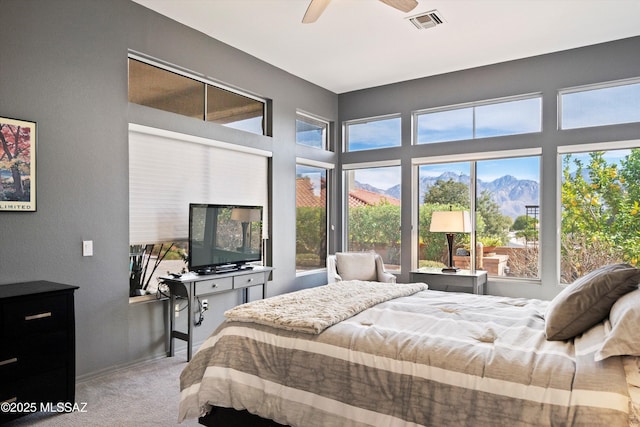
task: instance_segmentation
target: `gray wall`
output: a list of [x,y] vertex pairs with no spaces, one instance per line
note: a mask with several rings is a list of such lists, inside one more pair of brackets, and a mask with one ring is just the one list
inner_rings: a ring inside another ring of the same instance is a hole
[[[345,162],[399,158],[403,161],[403,200],[410,200],[410,157],[476,150],[472,143],[418,147],[410,146],[410,110],[536,91],[545,93],[544,134],[513,138],[519,147],[543,145],[545,173],[543,207],[545,217],[543,263],[555,263],[554,218],[555,188],[550,176],[556,172],[554,150],[555,145],[637,138],[640,132],[638,124],[567,132],[555,132],[555,92],[557,88],[640,75],[640,39],[636,39],[345,94],[339,96],[293,76],[127,0],[0,0],[3,18],[0,32],[3,48],[0,64],[0,115],[38,122],[38,204],[36,213],[0,213],[0,284],[46,279],[76,285],[77,374],[81,377],[164,354],[167,307],[162,303],[128,304],[128,170],[127,123],[136,123],[273,151],[271,233],[273,280],[267,292],[271,295],[324,283],[323,272],[295,278],[295,158],[303,157],[332,162],[336,155],[295,145],[295,113],[297,108],[337,123],[344,120],[401,111],[404,120],[402,148],[343,156]],[[127,52],[131,50],[198,72],[213,79],[273,100],[273,137],[263,137],[127,103]],[[221,310],[238,302],[239,294],[225,294],[213,300],[204,325],[196,330],[195,342],[202,341],[221,320]],[[558,289],[537,286],[517,287],[491,283],[489,292],[538,296],[553,295]],[[81,241],[94,240],[94,257],[81,257]],[[482,141],[483,150],[503,147],[497,139]],[[403,254],[411,253],[407,226],[403,232]],[[404,256],[402,279],[408,280],[409,258]],[[403,210],[403,223],[410,224],[410,212]],[[332,203],[332,213],[340,212],[339,203]],[[185,326],[187,316],[181,315],[178,322]],[[337,137],[339,125],[331,132]],[[339,226],[339,216],[331,222]]]
[[[408,281],[411,267],[411,213],[409,209],[412,189],[411,174],[411,158],[523,148],[542,147],[542,161],[541,232],[542,284],[489,280],[488,292],[492,294],[550,299],[560,291],[557,273],[559,247],[556,236],[558,209],[557,175],[557,146],[614,141],[640,140],[640,123],[561,131],[557,129],[557,95],[558,89],[621,79],[640,77],[640,37],[615,42],[452,73],[342,94],[339,99],[339,122],[400,112],[402,119],[402,147],[343,154],[340,163],[400,159],[402,163],[402,198],[404,208],[402,214],[402,274],[398,281]],[[542,133],[414,146],[411,145],[411,111],[529,93],[543,93]]]
[[[0,0],[3,19],[0,32],[3,48],[0,64],[0,116],[38,122],[37,213],[0,212],[0,284],[46,279],[80,286],[76,294],[77,373],[81,377],[165,353],[164,325],[166,321],[164,303],[130,305],[128,298],[128,142],[127,131],[129,122],[260,148],[273,151],[273,199],[271,228],[274,272],[269,295],[293,290],[301,286],[295,279],[295,156],[321,156],[320,160],[333,160],[333,156],[299,150],[295,143],[295,114],[297,108],[336,121],[338,96],[166,18],[128,0]],[[127,56],[130,49],[200,73],[221,82],[273,100],[273,138],[259,136],[192,119],[127,104]],[[196,330],[196,341],[202,341],[222,317],[219,311],[238,302],[239,295],[227,294],[215,299],[204,325]],[[84,239],[94,241],[94,257],[82,257],[81,243]],[[303,281],[320,284],[325,275],[318,274]]]

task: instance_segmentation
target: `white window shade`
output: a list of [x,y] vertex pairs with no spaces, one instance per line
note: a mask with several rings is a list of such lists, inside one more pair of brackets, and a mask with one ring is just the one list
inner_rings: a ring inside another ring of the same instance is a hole
[[186,240],[188,236],[189,203],[206,203],[263,206],[263,236],[268,236],[267,211],[267,162],[268,152],[248,153],[245,147],[238,147],[243,151],[233,150],[232,145],[174,133],[154,130],[150,132],[139,130],[143,127],[131,125],[129,133],[129,226],[130,244],[149,244],[159,242]]

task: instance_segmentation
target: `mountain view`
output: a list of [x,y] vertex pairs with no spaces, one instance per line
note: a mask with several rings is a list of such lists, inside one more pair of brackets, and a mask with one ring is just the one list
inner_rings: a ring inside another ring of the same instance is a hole
[[[486,190],[491,194],[492,198],[500,207],[502,214],[510,217],[515,220],[518,216],[525,215],[525,205],[539,205],[539,183],[533,180],[519,179],[511,175],[505,175],[492,181],[486,181],[478,180],[478,189],[480,193]],[[420,204],[424,199],[424,195],[438,180],[460,182],[469,185],[470,179],[468,175],[446,172],[436,177],[421,177],[419,184],[419,196]],[[400,185],[394,186],[385,191],[367,184],[363,184],[356,182],[356,187],[397,198],[400,198]]]

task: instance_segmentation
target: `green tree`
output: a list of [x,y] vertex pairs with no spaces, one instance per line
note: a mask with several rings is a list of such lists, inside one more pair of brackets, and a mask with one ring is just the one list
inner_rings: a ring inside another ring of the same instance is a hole
[[516,231],[523,231],[531,229],[536,227],[538,222],[535,218],[532,218],[525,215],[521,215],[516,218],[511,226],[511,230]]
[[511,225],[511,230],[515,231],[517,237],[524,237],[528,241],[538,241],[538,224],[539,222],[537,218],[533,218],[525,215],[521,215],[515,219]]
[[499,239],[505,245],[507,241],[507,234],[512,222],[511,218],[501,214],[499,205],[494,201],[493,201],[489,192],[484,190],[476,200],[476,210],[479,216],[481,216],[484,222],[484,229],[477,228],[478,233],[487,236],[491,236]]
[[[593,152],[589,154],[589,162],[587,166],[578,158],[568,155],[563,158],[562,211],[562,278],[564,282],[569,282],[604,264],[614,262],[627,262],[633,265],[637,265],[640,248],[640,188],[640,150],[634,149],[619,163],[608,163],[604,156],[604,152]],[[571,166],[576,167],[572,173]]]
[[378,246],[384,246],[387,250],[385,259],[385,263],[394,264],[399,264],[400,248],[400,224],[401,206],[393,205],[384,200],[377,205],[371,206],[361,206],[349,208],[348,232],[349,236],[349,248],[356,250],[373,250]]
[[441,180],[437,180],[435,184],[425,193],[423,202],[426,204],[438,204],[447,205],[470,206],[469,185],[449,179],[448,181]]
[[326,260],[326,209],[323,207],[298,207],[296,211],[296,243],[297,265],[307,267],[324,267]]

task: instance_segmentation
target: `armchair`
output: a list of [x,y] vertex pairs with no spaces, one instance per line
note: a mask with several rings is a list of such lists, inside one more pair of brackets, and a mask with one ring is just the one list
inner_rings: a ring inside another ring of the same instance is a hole
[[393,274],[386,272],[381,256],[373,252],[338,252],[334,255],[327,256],[327,273],[328,283],[345,280],[359,280],[392,283],[396,283],[396,278]]

